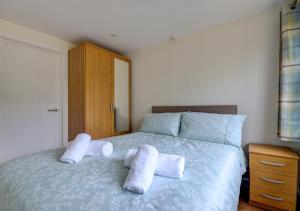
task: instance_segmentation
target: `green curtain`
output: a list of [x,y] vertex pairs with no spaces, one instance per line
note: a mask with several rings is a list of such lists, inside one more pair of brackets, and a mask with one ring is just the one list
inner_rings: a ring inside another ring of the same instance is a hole
[[279,108],[278,135],[282,141],[300,141],[300,6],[298,3],[296,9],[292,10],[288,5],[281,10],[281,16],[280,20],[281,24],[280,49],[280,72],[279,95]]

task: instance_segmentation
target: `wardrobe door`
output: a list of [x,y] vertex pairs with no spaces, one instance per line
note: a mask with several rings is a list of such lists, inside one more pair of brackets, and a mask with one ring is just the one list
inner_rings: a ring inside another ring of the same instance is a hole
[[85,132],[91,135],[93,139],[98,137],[101,133],[100,127],[101,129],[100,115],[98,110],[101,104],[101,96],[99,95],[100,91],[100,75],[98,55],[98,49],[93,47],[89,45],[85,45]]
[[98,56],[99,66],[100,76],[99,80],[100,88],[99,92],[100,92],[99,96],[101,96],[101,102],[98,110],[100,115],[101,129],[100,127],[101,135],[98,137],[108,137],[113,135],[113,128],[114,124],[113,117],[113,65],[112,61],[113,57],[111,53],[100,49],[99,52]]
[[107,52],[97,48],[91,45],[87,44],[85,50],[86,54],[85,55],[86,66],[85,77],[86,88],[85,93],[85,131],[90,134],[93,139],[99,139],[97,138],[107,137],[112,135],[113,119],[113,114],[111,109],[112,101],[112,59],[111,54]]
[[130,123],[130,63],[128,60],[121,57],[115,57],[114,60],[114,122],[114,127],[115,135],[126,133],[130,132],[131,128]]

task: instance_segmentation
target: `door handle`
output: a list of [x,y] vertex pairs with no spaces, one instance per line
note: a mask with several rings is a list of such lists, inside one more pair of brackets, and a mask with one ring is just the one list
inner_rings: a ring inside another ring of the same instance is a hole
[[58,112],[58,109],[48,109],[48,112]]

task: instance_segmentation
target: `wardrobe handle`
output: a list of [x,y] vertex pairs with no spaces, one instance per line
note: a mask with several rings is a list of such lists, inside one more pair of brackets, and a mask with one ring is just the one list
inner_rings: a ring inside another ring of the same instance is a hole
[[110,104],[110,112],[114,112],[114,108],[113,104]]

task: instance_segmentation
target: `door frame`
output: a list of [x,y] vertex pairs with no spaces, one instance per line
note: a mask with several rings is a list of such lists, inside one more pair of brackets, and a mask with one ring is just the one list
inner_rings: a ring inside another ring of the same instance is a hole
[[63,88],[66,87],[66,83],[67,79],[64,75],[64,73],[67,73],[67,52],[37,43],[35,43],[31,41],[25,40],[11,36],[8,36],[0,33],[0,41],[13,42],[14,44],[21,45],[36,49],[47,51],[56,54],[60,57],[61,62],[60,66],[59,81],[59,100],[58,98],[59,106],[58,105],[59,113],[58,111],[59,119],[59,147],[63,147],[65,144],[64,140],[68,139],[64,136],[67,136],[66,130],[67,126],[64,126],[65,118],[68,119],[65,116],[67,112],[65,112],[67,107],[67,100],[65,104],[64,102]]

